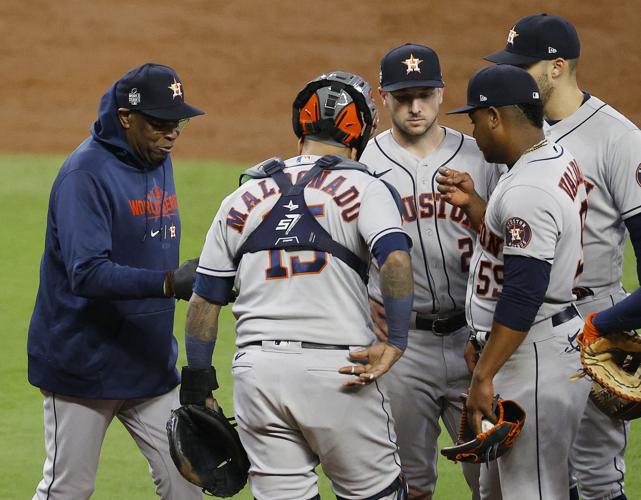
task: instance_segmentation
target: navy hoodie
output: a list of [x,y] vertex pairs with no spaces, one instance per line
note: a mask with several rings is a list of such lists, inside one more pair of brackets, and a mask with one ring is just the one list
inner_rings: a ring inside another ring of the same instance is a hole
[[53,185],[49,202],[45,243],[40,272],[40,284],[29,329],[28,344],[28,376],[31,384],[47,391],[88,399],[130,399],[150,397],[166,393],[180,383],[176,368],[177,344],[172,332],[175,304],[174,299],[163,297],[164,273],[178,266],[180,233],[180,224],[171,161],[168,156],[161,165],[147,165],[130,150],[118,119],[114,84],[101,100],[98,119],[92,127],[92,134],[65,161]]

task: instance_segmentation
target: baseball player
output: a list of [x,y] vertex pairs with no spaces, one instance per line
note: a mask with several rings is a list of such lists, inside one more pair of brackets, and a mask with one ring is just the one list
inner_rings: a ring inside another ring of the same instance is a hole
[[525,70],[510,66],[493,66],[480,69],[468,83],[468,104],[451,113],[468,113],[474,127],[473,134],[487,161],[506,163],[509,169],[501,178],[486,205],[470,188],[473,183],[467,175],[445,168],[437,179],[447,201],[464,209],[479,236],[472,260],[468,284],[467,317],[476,339],[480,331],[486,341],[474,370],[467,400],[470,422],[476,433],[482,432],[481,418],[495,421],[492,402],[495,394],[517,401],[525,410],[527,415],[523,430],[511,451],[497,459],[493,467],[481,467],[480,497],[490,499],[559,499],[568,497],[568,455],[588,397],[590,384],[586,380],[570,381],[580,366],[579,354],[570,341],[581,331],[582,321],[571,300],[575,276],[581,272],[582,262],[581,236],[586,196],[581,171],[573,157],[561,146],[545,139],[542,128],[543,110],[536,82]]
[[43,392],[46,459],[34,499],[80,500],[92,497],[102,444],[109,426],[116,417],[127,429],[146,458],[158,495],[164,499],[202,499],[199,489],[185,480],[172,465],[165,426],[170,411],[179,405],[177,386],[180,380],[176,369],[177,343],[173,335],[175,297],[189,300],[197,263],[191,261],[177,270],[181,229],[170,153],[179,137],[184,120],[204,113],[184,102],[183,84],[173,68],[149,63],[130,70],[106,91],[100,102],[99,115],[91,130],[92,134],[65,161],[53,185],[50,196],[45,243],[40,272],[40,284],[29,329],[28,346],[28,381]]
[[597,313],[593,312],[587,315],[592,324],[601,335],[622,331],[635,329],[641,327],[641,287],[621,301],[609,308]]
[[[626,297],[621,282],[624,245],[628,228],[637,258],[641,252],[641,133],[635,125],[603,101],[580,89],[577,83],[576,72],[580,51],[580,42],[574,26],[564,18],[545,14],[524,17],[509,30],[506,49],[485,57],[495,63],[516,65],[526,68],[539,84],[547,123],[546,136],[568,150],[574,155],[584,174],[589,206],[584,233],[584,269],[578,280],[577,305],[583,316],[610,306]],[[574,450],[572,463],[583,500],[624,499],[624,455],[629,424],[608,417],[589,401]],[[639,259],[636,270],[639,275]]]
[[[412,256],[415,294],[409,346],[403,357],[391,370],[388,381],[403,468],[408,480],[411,498],[432,498],[437,476],[437,439],[440,433],[440,417],[454,441],[460,424],[461,396],[469,386],[470,374],[462,357],[468,334],[464,311],[466,282],[476,235],[462,209],[447,205],[437,190],[434,178],[439,167],[446,165],[470,173],[482,197],[486,199],[499,177],[498,168],[485,162],[473,139],[437,123],[444,88],[438,56],[430,47],[407,43],[388,52],[381,61],[381,96],[392,122],[392,127],[369,142],[361,159],[377,176],[393,185],[400,193],[403,203],[403,228],[413,239]],[[369,288],[373,317],[380,324],[379,338],[385,338],[380,289],[376,279],[371,279]],[[472,491],[478,494],[478,467],[466,463],[463,468],[466,479]]]
[[[224,200],[209,230],[199,263],[194,293],[187,312],[186,339],[188,367],[184,368],[180,402],[215,405],[210,391],[217,386],[211,363],[220,306],[227,303],[233,284],[239,292],[232,309],[237,319],[237,351],[233,363],[235,413],[241,440],[251,462],[249,474],[253,495],[259,500],[318,499],[316,467],[320,462],[339,499],[407,499],[384,379],[380,379],[406,348],[413,292],[408,238],[401,228],[400,214],[391,189],[367,172],[366,166],[346,158],[357,159],[376,125],[377,115],[369,84],[356,75],[336,71],[315,78],[298,95],[294,103],[293,124],[299,140],[299,156],[283,161],[274,158],[245,173],[249,180]],[[366,284],[370,250],[381,267],[380,286],[390,327],[387,341],[376,344],[369,313]]]

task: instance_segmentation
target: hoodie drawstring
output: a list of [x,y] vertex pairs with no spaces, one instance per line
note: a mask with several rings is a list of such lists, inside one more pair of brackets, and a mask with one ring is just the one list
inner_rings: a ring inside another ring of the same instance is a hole
[[160,211],[160,220],[159,231],[161,231],[160,237],[159,240],[162,241],[164,234],[162,233],[163,223],[164,210],[165,188],[165,179],[166,181],[165,172],[165,162],[163,162],[162,167],[162,174],[163,178],[162,187],[161,210]]
[[148,197],[148,171],[144,168],[145,182],[145,188],[143,198],[146,201],[144,209],[145,213],[145,227],[143,236],[140,242],[144,242],[146,240],[148,228],[148,208],[147,203],[149,202]]

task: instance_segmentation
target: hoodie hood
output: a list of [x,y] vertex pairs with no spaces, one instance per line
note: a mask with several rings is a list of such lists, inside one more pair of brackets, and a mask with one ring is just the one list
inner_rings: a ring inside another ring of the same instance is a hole
[[148,164],[138,157],[131,149],[128,144],[123,127],[121,126],[118,115],[118,106],[116,100],[116,81],[107,91],[102,97],[99,104],[98,117],[91,128],[91,134],[94,139],[110,151],[121,161],[137,168],[145,170],[157,168],[162,165],[152,165]]

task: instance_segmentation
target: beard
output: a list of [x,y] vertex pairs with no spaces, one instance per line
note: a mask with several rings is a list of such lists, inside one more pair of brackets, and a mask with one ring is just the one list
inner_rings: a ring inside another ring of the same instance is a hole
[[403,121],[397,120],[392,119],[395,128],[405,139],[409,141],[413,141],[418,139],[424,136],[433,128],[435,123],[437,119],[437,115],[435,114],[431,121],[427,122],[421,127],[411,127],[407,126]]
[[549,80],[547,74],[543,73],[544,74],[539,75],[536,81],[539,88],[540,96],[542,102],[544,106],[548,103],[552,96],[554,89]]

